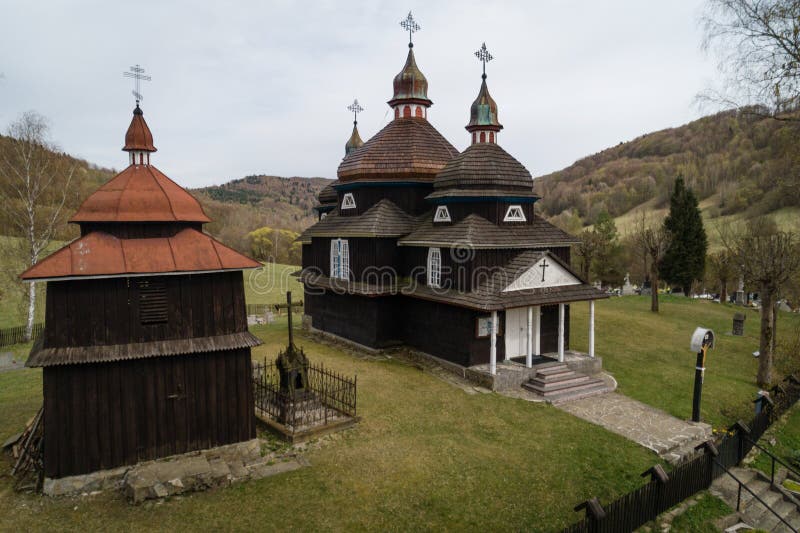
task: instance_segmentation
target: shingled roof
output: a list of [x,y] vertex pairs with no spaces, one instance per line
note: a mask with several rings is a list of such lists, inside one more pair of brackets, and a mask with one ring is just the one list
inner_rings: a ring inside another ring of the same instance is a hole
[[388,179],[400,181],[433,181],[435,176],[458,152],[425,118],[408,117],[394,119],[362,146],[351,153],[340,163],[338,170],[339,182],[362,181],[382,181]]
[[340,216],[338,209],[333,211],[326,217],[306,230],[299,239],[302,242],[307,242],[310,237],[396,237],[408,234],[421,220],[406,213],[395,204],[387,199],[382,199],[361,215],[355,216]]
[[520,191],[530,193],[533,187],[533,181],[530,172],[518,161],[497,144],[491,143],[477,143],[471,145],[461,153],[453,158],[435,178],[434,187],[436,191],[448,188],[478,189],[483,188],[501,189],[511,191]]
[[[535,305],[547,305],[608,298],[607,294],[586,283],[563,262],[555,256],[545,251],[524,250],[505,265],[491,269],[488,276],[483,277],[478,286],[473,291],[463,291],[452,289],[435,288],[409,281],[389,286],[333,279],[310,270],[301,272],[301,280],[307,285],[370,297],[400,294],[411,297],[444,303],[477,310],[488,311]],[[543,257],[558,263],[580,281],[578,284],[503,292],[503,290],[539,261]]]
[[432,216],[427,216],[421,224],[411,233],[398,241],[399,246],[436,246],[440,247],[469,246],[477,249],[508,248],[540,248],[548,246],[563,246],[577,243],[579,240],[554,226],[538,216],[534,216],[531,224],[499,226],[476,214],[471,214],[453,225],[432,224]]
[[74,223],[85,222],[210,222],[210,218],[204,212],[200,204],[194,197],[152,165],[131,165],[98,189],[85,200],[70,221]]
[[334,181],[323,188],[318,195],[318,199],[319,205],[323,206],[327,205],[336,204],[338,199],[338,195],[333,186],[338,182]]
[[186,273],[259,268],[261,264],[220,243],[208,235],[187,227],[171,237],[121,239],[101,231],[92,232],[70,243],[23,272],[20,277],[25,280],[52,280],[91,277],[109,277],[130,275]]

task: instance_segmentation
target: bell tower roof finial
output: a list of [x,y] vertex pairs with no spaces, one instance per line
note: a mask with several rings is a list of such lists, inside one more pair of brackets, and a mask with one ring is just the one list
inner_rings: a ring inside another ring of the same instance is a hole
[[413,34],[421,29],[419,25],[414,19],[410,10],[405,20],[400,22],[401,27],[409,33],[409,48],[413,48]]
[[[156,150],[153,141],[153,136],[148,126],[143,117],[143,112],[139,106],[140,101],[143,100],[140,83],[142,81],[150,81],[152,77],[144,74],[145,69],[138,65],[131,66],[128,72],[123,72],[123,77],[134,79],[134,89],[132,93],[136,101],[136,106],[133,112],[133,118],[125,136],[125,142],[124,151],[133,152],[155,152]],[[141,157],[139,161],[145,161]]]
[[416,64],[413,48],[413,34],[422,29],[414,19],[410,11],[408,16],[400,22],[401,27],[409,33],[409,49],[406,62],[400,73],[395,76],[393,83],[393,97],[388,103],[395,111],[395,118],[410,116],[425,118],[427,114],[427,108],[433,104],[427,97],[428,82]]
[[352,112],[354,117],[353,126],[353,130],[350,138],[347,142],[345,148],[346,155],[348,155],[355,150],[361,147],[364,143],[359,134],[357,127],[357,114],[365,110],[359,103],[357,99],[354,99],[353,103],[346,107],[347,109]]

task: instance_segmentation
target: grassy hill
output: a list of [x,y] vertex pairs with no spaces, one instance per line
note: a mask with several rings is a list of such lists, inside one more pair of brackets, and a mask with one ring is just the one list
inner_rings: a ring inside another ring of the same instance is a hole
[[706,220],[723,224],[762,214],[776,214],[783,224],[795,227],[800,209],[800,152],[796,141],[800,123],[782,122],[760,117],[749,111],[728,111],[699,119],[683,126],[650,133],[587,157],[564,169],[535,179],[535,188],[543,198],[538,204],[542,213],[561,226],[574,231],[595,222],[599,214],[605,211],[617,218],[618,225],[625,227],[641,209],[664,214],[674,178],[681,174],[700,198]]

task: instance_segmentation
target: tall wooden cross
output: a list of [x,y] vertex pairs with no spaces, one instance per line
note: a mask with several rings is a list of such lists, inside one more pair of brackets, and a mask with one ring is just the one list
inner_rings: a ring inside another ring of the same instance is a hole
[[134,79],[134,89],[132,92],[136,100],[137,105],[143,98],[140,91],[140,81],[151,81],[151,76],[144,74],[145,70],[138,64],[129,68],[129,72],[123,72],[123,76],[125,77]]
[[485,78],[486,76],[486,64],[494,58],[489,52],[486,46],[485,41],[479,50],[473,54],[482,62],[483,66],[483,73],[482,77]]
[[354,124],[357,124],[357,114],[363,111],[364,109],[359,103],[357,99],[354,99],[353,103],[347,107],[348,110],[354,113]]
[[413,47],[412,36],[413,34],[421,29],[418,23],[414,19],[412,15],[411,11],[409,11],[408,16],[404,20],[400,22],[402,28],[409,33],[409,47]]
[[544,282],[545,280],[545,269],[549,267],[550,266],[546,261],[546,259],[544,259],[541,264],[540,267],[542,270],[542,277],[541,281]]

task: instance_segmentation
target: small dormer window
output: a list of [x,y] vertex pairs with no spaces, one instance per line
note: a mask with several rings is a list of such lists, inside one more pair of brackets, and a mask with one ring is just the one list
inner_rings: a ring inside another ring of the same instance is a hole
[[451,222],[451,219],[448,208],[445,206],[437,206],[434,217],[434,222]]
[[507,210],[505,216],[503,220],[505,222],[525,222],[526,218],[523,210],[521,205],[510,205]]
[[440,248],[429,248],[427,266],[427,270],[428,274],[427,278],[428,286],[437,288],[441,286],[441,253]]
[[341,206],[341,209],[355,209],[356,205],[353,194],[351,193],[344,194]]

